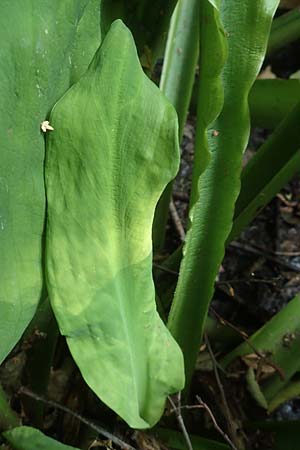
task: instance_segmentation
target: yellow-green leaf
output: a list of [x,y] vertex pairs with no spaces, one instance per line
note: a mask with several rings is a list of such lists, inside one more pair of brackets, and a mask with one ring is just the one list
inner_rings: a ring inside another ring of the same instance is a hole
[[151,229],[155,206],[165,186],[176,174],[179,163],[178,130],[175,110],[159,90],[144,74],[140,65],[131,34],[121,21],[115,21],[84,77],[59,101],[51,114],[51,123],[55,130],[49,136],[47,152],[46,181],[48,208],[46,261],[48,289],[52,305],[62,333],[66,336],[70,350],[86,381],[93,391],[133,427],[144,428],[154,425],[162,415],[166,396],[181,389],[184,382],[182,353],[157,314],[152,276],[152,252]]

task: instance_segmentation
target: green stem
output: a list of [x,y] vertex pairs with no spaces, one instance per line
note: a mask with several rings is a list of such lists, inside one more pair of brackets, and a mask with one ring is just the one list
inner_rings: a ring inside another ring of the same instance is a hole
[[280,16],[274,20],[272,26],[268,46],[267,55],[271,54],[271,53],[300,38],[300,12],[299,8],[296,8]]
[[[216,275],[211,263],[207,261],[207,248],[214,239],[210,240],[205,227],[210,226],[210,218],[205,216],[209,212],[205,203],[209,196],[202,197],[202,185],[193,179],[197,186],[193,211],[192,224],[187,234],[185,246],[185,255],[182,262],[175,294],[169,317],[168,325],[171,332],[183,350],[185,361],[186,385],[188,389],[202,336],[208,305],[211,294],[213,281]],[[210,152],[207,129],[220,113],[223,105],[223,90],[221,82],[221,73],[227,54],[226,38],[220,22],[220,11],[206,0],[200,4],[200,65],[201,78],[199,88],[199,98],[197,120],[197,135],[195,149],[195,154],[199,153],[198,163],[193,166],[198,178],[205,172],[210,162]],[[217,266],[220,262],[212,263]]]
[[[188,386],[193,373],[202,338],[209,305],[213,295],[215,279],[224,255],[224,247],[231,228],[235,204],[240,188],[240,173],[242,158],[249,137],[250,125],[248,106],[248,95],[260,69],[265,53],[271,22],[279,1],[245,0],[241,2],[228,0],[221,3],[221,17],[226,33],[222,31],[216,7],[213,16],[210,8],[214,3],[217,7],[219,2],[202,2],[207,8],[204,15],[204,24],[208,34],[204,42],[209,59],[199,68],[207,71],[206,82],[206,90],[201,83],[203,116],[197,115],[197,128],[203,129],[202,144],[202,154],[199,158],[198,172],[194,178],[195,193],[191,211],[192,225],[187,234],[185,246],[185,254],[181,264],[179,278],[169,318],[169,329],[182,348],[185,360],[186,380]],[[221,46],[228,41],[228,58],[223,69],[221,57],[225,53]],[[215,18],[215,26],[210,29],[210,21]],[[219,75],[222,70],[222,84]],[[200,58],[202,50],[200,43]],[[222,85],[224,89],[224,103]]]
[[[178,114],[179,134],[179,140],[181,140],[182,136],[192,92],[199,50],[199,41],[198,37],[199,27],[198,0],[179,0],[174,12],[171,22],[167,43],[164,60],[163,70],[160,84],[160,88],[174,106]],[[172,190],[172,183],[170,183],[165,190],[157,206],[155,216],[153,228],[153,234],[154,248],[158,250],[162,249],[164,244],[166,227]]]

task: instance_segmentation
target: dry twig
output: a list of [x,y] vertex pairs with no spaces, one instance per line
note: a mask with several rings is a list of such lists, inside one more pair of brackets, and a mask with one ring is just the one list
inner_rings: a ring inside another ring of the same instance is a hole
[[175,205],[173,200],[171,200],[169,208],[170,210],[171,216],[177,231],[181,241],[184,242],[185,240],[185,231],[182,224]]
[[71,415],[83,423],[115,444],[121,448],[125,450],[136,450],[134,447],[128,444],[123,441],[100,426],[95,424],[81,415],[58,403],[54,401],[46,399],[39,395],[34,393],[25,387],[21,387],[18,394],[22,394],[34,399],[47,405],[53,407]]
[[199,395],[196,396],[199,405],[197,405],[198,408],[202,408],[206,410],[209,415],[216,430],[231,447],[234,450],[238,450],[234,443],[233,443],[229,437],[221,428],[218,424],[211,410],[207,404],[203,401]]
[[248,335],[243,331],[239,330],[238,328],[222,317],[211,307],[211,310],[220,322],[221,324],[229,326],[232,329],[237,332],[253,351],[265,364],[273,368],[278,374],[282,381],[286,380],[285,379],[285,374],[282,368],[279,366],[273,361],[268,356],[257,349],[255,347],[250,340]]
[[181,404],[181,395],[182,394],[178,393],[178,405],[177,407],[170,396],[169,395],[168,399],[172,407],[171,413],[173,411],[176,415],[177,420],[179,425],[181,429],[188,448],[188,450],[193,450],[193,447],[191,441],[184,423],[183,418],[181,412],[182,407]]
[[[226,397],[223,385],[220,378],[218,370],[218,364],[215,357],[210,344],[207,334],[205,334],[205,341],[212,363],[216,381],[218,386],[221,397],[221,401],[223,408],[222,407],[227,422],[228,430],[231,440],[235,443],[238,443],[237,428],[232,416]],[[233,449],[235,447],[234,443]]]
[[281,258],[274,256],[274,254],[266,250],[259,249],[255,246],[247,244],[243,244],[233,241],[235,242],[231,242],[229,246],[245,252],[264,257],[265,259],[282,266],[289,270],[291,270],[295,272],[300,273],[300,267],[297,265],[286,261]]

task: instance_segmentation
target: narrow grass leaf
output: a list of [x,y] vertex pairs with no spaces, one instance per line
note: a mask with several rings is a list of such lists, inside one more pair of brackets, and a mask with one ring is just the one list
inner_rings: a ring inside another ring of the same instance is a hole
[[[197,128],[203,126],[199,121],[203,121],[207,129],[208,148],[202,145],[202,160],[200,155],[199,181],[194,177],[194,184],[198,182],[198,196],[192,210],[192,225],[186,239],[185,252],[180,271],[179,279],[169,320],[169,328],[183,349],[185,357],[187,380],[191,378],[201,341],[209,304],[213,294],[214,282],[223,258],[225,243],[231,229],[235,203],[240,189],[240,177],[242,156],[249,138],[249,120],[248,95],[261,66],[266,51],[267,41],[273,16],[278,5],[278,0],[250,0],[239,2],[229,0],[221,3],[220,12],[215,8],[213,14],[215,26],[213,33],[220,29],[220,17],[224,27],[228,43],[228,58],[222,72],[222,77],[224,92],[224,104],[221,114],[217,117],[218,109],[213,107],[206,112],[211,120],[216,119],[212,124],[201,116],[197,118]],[[220,67],[218,63],[215,69],[217,74]],[[214,110],[215,118],[208,115]]]

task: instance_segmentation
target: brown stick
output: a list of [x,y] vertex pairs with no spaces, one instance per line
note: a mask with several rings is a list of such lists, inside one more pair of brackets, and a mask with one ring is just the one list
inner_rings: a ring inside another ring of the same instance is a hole
[[120,439],[109,432],[100,426],[95,424],[81,415],[58,403],[54,401],[46,399],[39,395],[34,393],[25,387],[21,387],[19,390],[19,394],[22,394],[34,399],[37,401],[42,402],[47,405],[51,406],[64,412],[71,415],[92,429],[123,449],[126,450],[136,450],[135,448],[128,444],[124,442]]
[[238,443],[238,437],[236,431],[236,426],[234,425],[234,421],[227,401],[223,385],[220,378],[217,366],[218,364],[215,357],[210,344],[207,334],[205,334],[205,342],[213,365],[213,369],[215,376],[216,381],[220,392],[221,398],[221,402],[223,407],[223,411],[227,422],[229,436],[234,443]]
[[179,216],[175,205],[173,200],[171,200],[169,208],[170,210],[171,216],[177,231],[181,241],[184,242],[185,240],[185,232]]
[[239,450],[231,440],[228,435],[224,432],[218,424],[211,410],[207,404],[203,401],[199,395],[196,395],[197,400],[199,404],[198,407],[201,408],[205,409],[208,413],[216,430],[231,447],[234,450]]
[[181,412],[182,407],[181,406],[181,395],[182,394],[178,393],[178,405],[177,407],[170,396],[169,395],[168,399],[172,407],[172,408],[171,412],[175,412],[176,416],[179,426],[181,429],[188,448],[188,450],[193,450],[193,448],[189,435],[185,426]]

